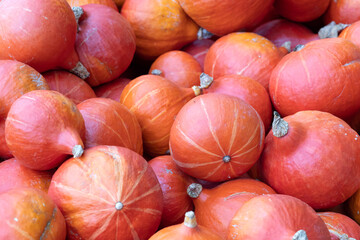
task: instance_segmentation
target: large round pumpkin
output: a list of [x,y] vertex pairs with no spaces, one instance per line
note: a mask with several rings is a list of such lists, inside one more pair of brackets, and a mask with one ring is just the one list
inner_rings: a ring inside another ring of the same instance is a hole
[[201,179],[211,181],[223,181],[238,177],[250,169],[253,164],[257,161],[263,148],[263,143],[265,132],[263,123],[259,115],[250,105],[236,97],[220,94],[212,93],[199,96],[188,102],[179,112],[171,129],[170,136],[170,149],[173,159],[180,169],[189,175]]
[[293,115],[288,116],[282,119],[277,115],[274,119],[273,128],[266,137],[264,150],[259,162],[260,164],[261,174],[264,179],[276,192],[297,197],[316,209],[321,209],[333,207],[345,201],[360,188],[360,180],[358,177],[360,173],[360,137],[346,122],[335,116],[326,112],[314,111],[301,111]]
[[48,193],[58,206],[65,217],[67,225],[68,239],[120,239],[124,240],[147,239],[157,230],[161,219],[163,204],[163,198],[160,186],[155,174],[144,158],[138,154],[126,148],[111,146],[98,146],[86,150],[81,158],[71,158],[60,166],[53,176]]
[[0,239],[28,240],[29,239],[54,240],[65,240],[66,236],[66,226],[64,218],[61,212],[48,195],[42,191],[29,188],[16,188],[0,194],[0,206],[1,204],[0,213]]

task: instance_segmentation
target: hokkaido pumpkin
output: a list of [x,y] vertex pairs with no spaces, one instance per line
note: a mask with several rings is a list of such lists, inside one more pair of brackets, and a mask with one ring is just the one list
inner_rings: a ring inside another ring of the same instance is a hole
[[16,188],[0,194],[0,205],[2,206],[0,209],[0,239],[15,239],[20,240],[31,239],[54,240],[65,240],[66,236],[66,226],[64,218],[58,208],[47,194],[39,190],[28,188]]
[[270,239],[281,239],[304,240],[310,239],[313,240],[330,240],[330,234],[325,224],[311,207],[297,198],[286,195],[276,194],[271,194],[267,195],[256,196],[248,201],[236,212],[234,217],[230,222],[227,240],[236,240],[245,239],[249,240]]
[[360,190],[357,190],[350,198],[347,203],[349,211],[350,216],[359,224],[360,224]]
[[342,38],[349,40],[359,47],[360,49],[360,42],[359,38],[360,34],[360,20],[355,22],[346,28],[340,33],[339,37]]
[[239,98],[223,94],[211,93],[199,96],[188,102],[179,112],[171,129],[170,136],[170,151],[173,159],[180,169],[190,176],[201,179],[214,182],[227,180],[236,178],[248,171],[258,159],[263,148],[263,142],[265,134],[264,125],[258,113],[248,104]]
[[315,209],[321,209],[333,207],[343,202],[353,195],[356,190],[360,188],[360,179],[357,177],[360,173],[360,148],[359,135],[344,121],[327,112],[313,111],[299,111],[299,112],[281,119],[279,115],[275,115],[272,129],[266,137],[264,151],[259,161],[261,176],[276,192],[293,196],[298,198],[305,202]]
[[175,225],[162,229],[152,236],[149,240],[167,240],[165,239],[182,240],[186,239],[189,240],[222,240],[223,238],[214,233],[209,229],[197,224],[195,215],[193,211],[188,211],[185,215],[184,223],[182,224]]
[[110,82],[103,84],[94,88],[95,93],[97,96],[98,97],[108,98],[112,99],[116,101],[119,101],[121,93],[125,87],[131,80],[127,78],[120,77]]
[[330,23],[331,21],[335,21],[336,23],[340,23],[351,24],[355,22],[360,20],[360,2],[356,0],[339,0],[335,1],[330,1],[330,5],[325,14],[324,19],[325,23]]
[[360,237],[360,227],[355,221],[348,217],[344,215],[339,213],[329,212],[321,212],[323,213],[318,213],[318,214],[325,223],[330,233],[331,237],[332,240],[350,240],[359,239]]
[[114,1],[112,0],[67,0],[67,1],[71,7],[80,6],[82,6],[88,4],[101,4],[109,7],[114,9],[114,10],[118,11],[118,9]]
[[84,101],[77,106],[84,119],[85,125],[85,138],[84,142],[85,148],[93,147],[99,145],[108,145],[125,147],[141,155],[143,152],[141,128],[134,114],[130,112],[127,108],[117,101],[105,98],[93,98]]
[[48,193],[65,216],[67,227],[68,239],[120,239],[124,240],[141,239],[147,239],[154,234],[158,227],[161,219],[163,204],[163,199],[161,189],[155,174],[144,158],[138,154],[126,148],[111,146],[97,146],[86,150],[81,158],[72,158],[62,164],[55,173],[52,179]]
[[69,155],[73,155],[77,157],[81,155],[84,147],[82,140],[85,133],[85,127],[83,118],[76,106],[72,101],[60,93],[50,90],[34,90],[23,95],[14,102],[9,111],[5,124],[5,136],[7,144],[12,153],[19,162],[25,166],[35,170],[46,170],[54,168],[60,165]]
[[198,39],[200,40],[196,40],[189,44],[185,46],[182,50],[188,53],[194,57],[198,62],[202,68],[203,71],[204,67],[204,63],[205,57],[210,47],[214,42],[214,40],[208,39]]

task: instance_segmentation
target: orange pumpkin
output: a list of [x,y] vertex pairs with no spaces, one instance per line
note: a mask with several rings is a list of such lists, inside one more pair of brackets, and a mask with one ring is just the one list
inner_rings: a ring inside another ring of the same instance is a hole
[[330,233],[331,237],[332,240],[344,240],[359,239],[360,237],[360,227],[355,221],[348,217],[342,214],[333,212],[324,212],[320,213],[317,213],[325,223]]
[[97,96],[98,97],[108,98],[112,99],[116,101],[119,101],[121,93],[125,87],[131,80],[127,78],[120,77],[107,83],[101,85],[94,88],[95,93]]
[[347,203],[349,211],[350,216],[359,224],[360,224],[360,189],[359,189],[352,195]]
[[360,34],[360,20],[355,22],[346,28],[340,33],[339,37],[342,38],[349,40],[359,47],[360,49],[360,42],[359,38]]
[[334,21],[337,23],[351,24],[355,22],[360,20],[360,2],[356,0],[339,0],[333,1],[335,0],[331,1],[330,0],[330,5],[326,12],[325,17],[324,15],[324,20],[326,24],[331,23],[329,22]]
[[114,9],[114,10],[118,11],[118,9],[114,1],[112,0],[67,0],[67,1],[71,7],[80,6],[82,6],[88,4],[101,4],[109,7]]

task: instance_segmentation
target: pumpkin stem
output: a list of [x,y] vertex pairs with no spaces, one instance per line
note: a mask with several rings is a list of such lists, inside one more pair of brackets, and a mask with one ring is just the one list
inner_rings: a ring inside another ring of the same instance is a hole
[[188,227],[193,228],[197,227],[197,223],[195,215],[193,211],[189,211],[185,213],[184,225]]
[[348,24],[341,24],[343,23],[336,24],[335,21],[332,21],[332,22],[325,26],[320,29],[318,33],[320,39],[331,38],[337,38],[340,32],[344,29],[350,25]]
[[293,52],[296,52],[302,50],[305,46],[306,45],[299,44],[295,46],[293,50]]
[[81,157],[84,151],[83,147],[80,145],[75,145],[72,150],[73,157],[76,158]]
[[285,136],[288,132],[289,127],[287,122],[281,118],[279,113],[275,111],[274,112],[274,116],[272,124],[272,128],[273,134],[274,136],[279,138]]
[[187,191],[188,196],[190,196],[192,198],[198,198],[200,195],[202,191],[202,187],[203,188],[201,184],[197,183],[193,183],[188,186]]
[[206,89],[207,88],[212,84],[213,80],[213,78],[207,74],[205,73],[201,73],[200,76],[200,86],[193,86],[192,88],[195,94],[195,96],[202,94],[202,89]]
[[292,239],[293,240],[308,240],[308,238],[306,232],[304,230],[300,230],[296,232]]
[[197,34],[198,40],[207,39],[211,38],[213,35],[213,34],[205,29],[200,27]]
[[155,75],[160,76],[162,73],[162,71],[158,69],[153,69],[151,72],[152,75]]
[[75,16],[76,21],[77,25],[77,31],[79,31],[79,20],[84,13],[83,9],[82,8],[78,6],[74,6],[73,8],[72,6],[72,10]]
[[90,75],[90,74],[85,67],[81,62],[78,62],[74,68],[70,70],[70,72],[76,75],[82,79],[85,79],[89,77]]
[[291,41],[287,41],[285,42],[280,46],[284,48],[289,52],[291,52]]

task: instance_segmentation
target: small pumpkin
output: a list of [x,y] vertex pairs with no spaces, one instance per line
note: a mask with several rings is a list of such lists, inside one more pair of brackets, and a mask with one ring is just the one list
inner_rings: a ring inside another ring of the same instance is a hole
[[101,85],[94,88],[95,93],[97,97],[109,98],[115,100],[115,101],[119,101],[121,93],[125,87],[131,80],[128,78],[118,77],[120,78],[118,78],[107,83]]
[[360,226],[353,220],[345,215],[339,213],[331,212],[320,212],[322,213],[317,213],[325,223],[329,231],[331,236],[331,240],[350,240],[359,239],[360,237]]

